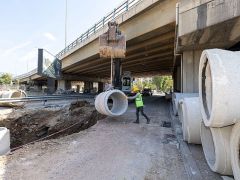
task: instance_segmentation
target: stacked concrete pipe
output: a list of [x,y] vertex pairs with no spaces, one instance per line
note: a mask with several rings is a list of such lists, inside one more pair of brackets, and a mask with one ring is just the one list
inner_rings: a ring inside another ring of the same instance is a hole
[[232,170],[231,159],[230,142],[230,138],[232,130],[232,126],[228,126],[223,128],[216,128],[206,127],[202,122],[201,129],[201,140],[205,157],[208,164],[212,171],[225,175],[231,175],[233,174]]
[[238,123],[234,125],[233,128],[231,135],[230,145],[231,153],[231,161],[233,172],[235,179],[236,180],[240,180],[240,123]]
[[240,105],[240,98],[239,94],[240,86],[240,53],[217,49],[203,51],[200,62],[199,73],[199,93],[201,105],[201,110],[204,122],[206,126],[215,127],[222,127],[235,124],[236,122],[240,121],[240,113],[239,109]]
[[7,154],[10,150],[10,133],[8,129],[4,127],[0,127],[0,156],[3,155]]
[[178,115],[178,112],[179,100],[183,99],[185,97],[196,97],[200,95],[197,93],[173,93],[172,95],[172,99],[173,111],[174,115]]
[[233,174],[236,180],[240,180],[240,132],[240,113],[239,109],[240,105],[240,97],[239,93],[240,85],[240,53],[217,49],[212,49],[203,51],[200,61],[199,72],[199,91],[201,111],[204,124],[201,129],[201,137],[204,153],[209,165],[213,171],[228,175],[232,175]]
[[179,102],[180,106],[179,111],[179,116],[182,121],[183,139],[189,143],[197,144],[201,144],[200,130],[201,126],[202,119],[201,116],[199,100],[199,97],[186,97],[188,98],[184,98]]
[[[127,97],[122,91],[118,90],[111,90],[99,94],[96,98],[95,103],[95,107],[98,112],[104,115],[115,117],[113,116],[119,116],[125,113],[128,107],[128,102]],[[111,98],[113,103],[111,108],[109,108],[108,103],[109,98],[110,100]]]

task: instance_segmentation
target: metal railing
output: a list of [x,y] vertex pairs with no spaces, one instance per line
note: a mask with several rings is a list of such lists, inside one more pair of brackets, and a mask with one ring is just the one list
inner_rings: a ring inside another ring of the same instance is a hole
[[[69,45],[55,56],[60,59],[60,57],[61,57],[75,47],[86,40],[97,32],[101,29],[103,29],[106,24],[110,21],[112,21],[118,17],[120,15],[121,15],[126,12],[131,8],[136,5],[143,0],[125,0],[121,5],[116,8],[111,12],[105,16],[99,21],[96,23],[89,29],[78,38]],[[14,79],[22,79],[27,78],[37,73],[37,69],[35,69],[27,73],[14,77]]]
[[16,80],[27,78],[28,78],[33,75],[36,74],[37,74],[37,68],[33,70],[24,74],[14,77],[13,79]]
[[126,1],[122,3],[119,7],[116,8],[110,13],[104,17],[98,22],[84,33],[78,38],[69,45],[55,56],[58,58],[59,58],[69,51],[70,50],[77,46],[79,44],[83,42],[91,36],[95,34],[98,31],[104,27],[108,22],[113,20],[120,15],[121,15],[126,12],[132,7],[136,5],[141,1],[144,1],[142,0],[126,0]]
[[88,99],[93,99],[94,97],[94,95],[51,95],[49,96],[33,96],[21,98],[0,98],[0,104],[3,103],[8,103],[25,102],[42,101],[47,101],[58,100],[75,99],[73,100]]

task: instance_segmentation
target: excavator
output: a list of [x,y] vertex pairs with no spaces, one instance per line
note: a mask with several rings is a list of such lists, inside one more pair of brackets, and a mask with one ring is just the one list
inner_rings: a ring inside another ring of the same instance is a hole
[[110,21],[108,24],[108,31],[100,36],[99,39],[99,49],[100,57],[103,58],[107,58],[111,59],[111,84],[113,88],[113,89],[117,89],[122,91],[126,94],[130,94],[131,92],[133,79],[131,76],[131,72],[127,71],[126,72],[122,72],[122,64],[123,60],[126,56],[126,36],[120,32],[118,23],[114,21]]

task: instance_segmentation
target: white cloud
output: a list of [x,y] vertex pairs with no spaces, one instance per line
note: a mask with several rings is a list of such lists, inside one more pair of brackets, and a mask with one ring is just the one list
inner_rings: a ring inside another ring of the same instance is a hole
[[16,52],[18,50],[22,49],[26,47],[32,43],[31,41],[27,41],[27,42],[22,43],[15,46],[11,48],[7,49],[3,52],[2,56],[7,56],[12,53]]
[[47,32],[43,34],[45,35],[44,36],[48,39],[54,41],[56,40],[56,37],[52,34],[48,32]]

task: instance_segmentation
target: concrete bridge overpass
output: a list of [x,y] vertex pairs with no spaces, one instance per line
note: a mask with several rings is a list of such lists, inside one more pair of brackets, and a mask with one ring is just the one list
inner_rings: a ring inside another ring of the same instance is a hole
[[[61,84],[72,79],[80,79],[93,82],[101,82],[110,78],[110,59],[99,58],[99,52],[98,36],[107,31],[107,21],[114,19],[120,24],[120,30],[127,36],[127,51],[126,58],[123,62],[123,71],[131,71],[134,76],[142,76],[166,74],[172,74],[174,78],[175,90],[183,92],[198,92],[198,67],[200,56],[203,49],[210,48],[239,49],[240,31],[240,1],[238,0],[174,0],[130,0],[125,2],[83,34],[66,48],[57,55],[62,61],[63,80]],[[31,76],[36,78],[38,76]]]
[[[127,55],[123,62],[123,71],[131,71],[133,75],[137,75],[162,74],[166,73],[171,74],[173,67],[174,47],[175,25],[175,12],[176,0],[170,0],[166,1],[160,0],[144,0],[137,3],[128,10],[115,18],[115,20],[119,23],[121,31],[126,35],[127,41]],[[60,57],[62,61],[62,69],[64,74],[71,74],[81,76],[110,78],[110,60],[101,58],[99,56],[99,42],[98,37],[102,34],[107,31],[107,23],[105,26],[93,35],[84,41],[80,43],[71,49],[67,49]]]

